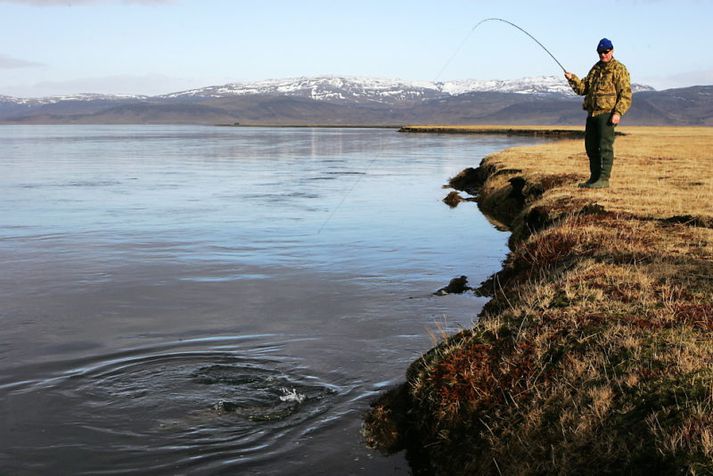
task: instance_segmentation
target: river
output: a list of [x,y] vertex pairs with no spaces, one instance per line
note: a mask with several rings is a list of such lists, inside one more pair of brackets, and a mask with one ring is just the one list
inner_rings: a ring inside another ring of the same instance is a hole
[[409,474],[404,456],[383,457],[363,445],[360,434],[361,418],[378,393],[402,380],[408,364],[433,345],[433,337],[471,324],[485,301],[472,295],[431,295],[455,276],[466,275],[474,286],[499,269],[507,250],[507,235],[494,229],[470,202],[451,210],[441,202],[447,179],[496,150],[536,140],[498,136],[455,136],[400,134],[390,129],[262,128],[187,126],[0,126],[0,419],[0,473],[25,474],[203,473],[208,474]]

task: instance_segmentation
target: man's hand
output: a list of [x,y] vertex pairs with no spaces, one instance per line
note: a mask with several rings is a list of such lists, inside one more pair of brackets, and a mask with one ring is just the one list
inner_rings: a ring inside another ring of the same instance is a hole
[[620,123],[621,117],[618,113],[614,113],[611,117],[611,122],[613,125],[617,125]]
[[573,73],[567,71],[567,72],[564,73],[564,75],[567,80],[571,80],[574,75],[573,74]]

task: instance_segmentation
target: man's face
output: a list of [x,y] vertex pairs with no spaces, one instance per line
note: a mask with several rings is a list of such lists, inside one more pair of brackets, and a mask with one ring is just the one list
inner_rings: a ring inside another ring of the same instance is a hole
[[599,52],[599,58],[601,62],[608,63],[613,57],[613,49],[609,49],[611,50],[607,50]]

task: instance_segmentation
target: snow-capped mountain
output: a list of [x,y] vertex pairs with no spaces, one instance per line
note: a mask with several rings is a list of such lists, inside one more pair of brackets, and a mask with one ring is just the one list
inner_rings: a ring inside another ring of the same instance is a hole
[[339,103],[351,102],[366,103],[400,103],[454,96],[475,92],[503,92],[523,94],[570,94],[571,90],[564,79],[552,77],[525,78],[521,80],[469,80],[438,82],[432,81],[408,81],[396,79],[322,76],[324,77],[303,77],[228,84],[190,90],[164,95],[165,98],[183,98],[190,97],[213,98],[250,95],[261,95],[302,97],[321,101]]
[[258,95],[303,97],[321,101],[341,103],[348,102],[389,102],[395,100],[417,100],[435,96],[440,93],[439,88],[435,87],[433,83],[425,81],[405,81],[396,79],[362,78],[325,76],[321,77],[305,77],[267,80],[254,82],[240,83],[234,83],[191,90],[164,95],[163,98],[180,98],[191,97],[214,98],[233,96]]
[[[532,77],[515,80],[466,80],[441,82],[429,81],[408,81],[395,79],[322,76],[324,77],[305,77],[269,80],[243,83],[233,83],[173,93],[161,96],[165,98],[181,98],[192,97],[213,98],[249,95],[277,95],[303,97],[321,101],[340,103],[347,102],[374,102],[378,103],[405,102],[442,97],[447,97],[476,92],[494,92],[524,94],[573,96],[574,94],[564,78],[553,76]],[[633,88],[634,92],[654,89],[649,86],[634,84]]]
[[[256,95],[298,97],[339,104],[350,103],[410,103],[428,99],[450,97],[477,92],[493,92],[535,95],[550,95],[573,96],[571,89],[564,78],[556,76],[529,77],[515,80],[465,80],[438,82],[434,81],[411,81],[396,79],[328,76],[276,79],[239,83],[232,83],[189,90],[156,96],[91,94],[87,93],[39,98],[15,98],[7,96],[0,96],[0,102],[29,106],[45,105],[68,101],[86,102],[93,101],[118,101],[175,100],[195,98],[218,98]],[[654,90],[650,86],[634,84],[632,89],[636,92]]]
[[[83,94],[29,99],[0,96],[0,122],[13,123],[197,124],[310,125],[395,125],[407,123],[498,124],[582,124],[581,98],[576,97],[563,77],[555,76],[532,77],[515,80],[408,81],[395,79],[319,76],[224,84],[157,96],[126,96],[99,94]],[[632,88],[636,95],[631,109],[626,116],[627,124],[711,124],[713,105],[713,86],[701,86],[656,92],[649,86],[634,84]]]
[[5,102],[28,106],[33,106],[53,104],[68,101],[82,102],[99,101],[120,101],[145,100],[150,96],[140,95],[116,95],[88,93],[77,93],[79,94],[53,96],[37,98],[18,98],[0,95],[0,103]]

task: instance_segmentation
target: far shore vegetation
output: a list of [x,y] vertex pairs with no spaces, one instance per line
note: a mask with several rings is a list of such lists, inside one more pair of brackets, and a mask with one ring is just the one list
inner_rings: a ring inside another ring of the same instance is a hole
[[[390,453],[407,447],[410,460],[426,474],[681,474],[700,475],[713,473],[713,127],[620,127],[610,190],[579,189],[576,184],[588,178],[586,156],[582,139],[564,139],[535,146],[512,148],[486,158],[477,169],[466,170],[451,180],[451,187],[476,197],[485,214],[511,229],[510,251],[501,271],[480,286],[479,293],[492,297],[474,327],[446,337],[408,368],[404,384],[382,395],[365,418],[364,435],[370,444]],[[548,127],[491,126],[495,128],[546,131]]]

